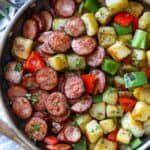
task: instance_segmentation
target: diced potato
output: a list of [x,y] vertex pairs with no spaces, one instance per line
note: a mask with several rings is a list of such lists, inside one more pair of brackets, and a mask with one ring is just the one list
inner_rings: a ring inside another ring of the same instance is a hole
[[99,103],[93,104],[89,111],[90,115],[94,118],[98,120],[100,120],[105,119],[105,115],[106,107],[105,103],[101,102]]
[[95,16],[97,20],[98,20],[100,24],[105,25],[109,23],[111,19],[112,14],[111,13],[109,9],[105,7],[101,7],[96,13]]
[[68,67],[68,64],[66,56],[63,54],[58,54],[52,57],[49,57],[48,59],[48,63],[51,67],[57,71],[62,71]]
[[134,89],[133,94],[136,99],[140,101],[147,102],[145,103],[150,104],[150,86],[148,85],[149,86],[139,87]]
[[128,34],[126,35],[122,35],[118,37],[118,40],[124,43],[127,43],[131,41],[133,37],[132,34]]
[[131,14],[132,15],[136,17],[139,17],[142,13],[144,9],[144,7],[141,3],[133,1],[131,1],[130,0],[129,5],[125,10]]
[[89,122],[86,126],[86,134],[90,143],[96,143],[96,142],[99,138],[103,136],[103,130],[102,129],[96,120],[93,120]]
[[144,123],[144,134],[148,136],[150,136],[150,118],[145,122]]
[[150,51],[147,51],[147,59],[149,67],[150,67]]
[[94,150],[95,146],[95,144],[89,144],[88,149],[89,150]]
[[86,29],[87,35],[92,36],[93,36],[97,33],[98,29],[98,24],[95,17],[93,13],[85,13],[81,18],[83,21],[86,27]]
[[124,110],[122,106],[118,105],[107,105],[106,110],[107,117],[122,117],[123,115]]
[[128,64],[123,64],[121,68],[121,72],[123,72],[123,74],[129,72],[134,72],[138,71],[138,68],[132,65]]
[[106,6],[109,8],[112,13],[117,13],[128,7],[129,3],[128,0],[106,0],[105,3],[106,1]]
[[140,17],[138,27],[141,29],[148,29],[150,25],[150,20],[147,18],[150,18],[150,12],[144,12],[144,14]]
[[76,70],[76,71],[80,70],[84,70],[86,67],[86,61],[84,57],[83,56],[79,56],[75,54],[68,54],[67,57],[67,59],[69,67],[68,69],[71,70]]
[[137,102],[132,112],[132,115],[135,120],[143,122],[147,120],[150,116],[150,105],[147,104],[143,102]]
[[98,33],[98,38],[100,46],[105,47],[103,48],[107,48],[113,44],[114,44],[117,38],[117,36],[114,28],[112,27],[107,26],[103,27],[100,27]]
[[125,85],[123,77],[119,76],[115,76],[114,79],[114,83],[116,88],[119,89],[124,89],[125,87]]
[[119,62],[121,61],[129,55],[131,54],[131,50],[127,47],[126,46],[123,42],[117,41],[117,42],[107,49],[107,52],[111,55],[113,59]]
[[143,136],[144,132],[144,128],[142,123],[134,120],[130,112],[129,112],[125,114],[121,120],[121,124],[123,128],[128,130],[132,132],[131,133],[136,137],[140,137]]
[[124,144],[129,144],[132,138],[132,133],[129,131],[122,128],[118,131],[117,136],[117,141]]
[[87,123],[91,121],[92,119],[90,115],[86,113],[87,114],[82,114],[77,116],[75,120],[78,125],[83,133],[85,133],[85,128]]
[[30,54],[31,51],[33,46],[33,41],[29,39],[27,39],[23,37],[16,37],[14,41],[12,50],[12,54],[20,59],[27,59]]
[[116,88],[109,87],[103,94],[103,102],[106,102],[108,104],[112,104],[113,105],[117,103],[118,96],[118,92]]
[[108,119],[100,121],[100,126],[102,127],[104,134],[107,134],[111,132],[117,128],[116,124],[115,123],[112,119]]
[[116,150],[117,148],[117,143],[115,142],[113,142],[103,138],[100,138],[100,139],[97,143],[94,150]]
[[53,20],[52,29],[55,30],[63,30],[66,22],[67,20],[68,19],[60,18],[56,18]]
[[141,67],[146,65],[146,52],[147,51],[143,50],[134,49],[132,53],[132,60],[134,65]]

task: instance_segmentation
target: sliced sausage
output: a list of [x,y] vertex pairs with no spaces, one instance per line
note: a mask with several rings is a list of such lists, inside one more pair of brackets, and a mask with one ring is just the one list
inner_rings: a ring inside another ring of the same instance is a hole
[[77,38],[72,40],[72,44],[71,45],[74,52],[79,55],[87,55],[93,52],[96,46],[96,42],[94,38],[87,36],[83,36],[79,38]]
[[25,127],[25,131],[29,137],[33,139],[34,140],[40,141],[43,140],[46,135],[48,130],[48,126],[45,120],[39,117],[32,117],[26,125]]
[[92,97],[89,95],[88,94],[84,95],[84,96],[80,98],[80,101],[76,103],[73,105],[72,104],[71,110],[78,113],[82,113],[85,112],[91,107],[92,103]]
[[44,68],[43,68],[36,73],[36,80],[39,85],[40,85],[41,89],[46,90],[50,90],[54,89],[57,85],[58,81],[57,72],[51,68],[50,67],[46,67]]
[[103,93],[104,90],[106,85],[106,77],[104,73],[101,71],[96,69],[92,71],[91,74],[96,76],[96,81],[97,79],[94,90],[94,94]]
[[16,97],[21,97],[26,96],[27,92],[27,90],[23,87],[18,85],[15,85],[11,86],[8,90],[8,96],[11,101],[14,101]]
[[46,110],[45,101],[47,100],[48,96],[49,95],[47,91],[41,90],[34,90],[36,91],[32,92],[32,96],[35,96],[37,100],[37,102],[33,105],[35,110],[38,111],[42,111]]
[[22,79],[23,75],[23,73],[22,64],[18,62],[14,61],[13,62],[9,62],[6,67],[6,71],[4,75],[5,75],[5,79],[12,83],[17,84],[19,84]]
[[52,49],[59,53],[63,53],[65,52],[70,48],[71,44],[71,38],[67,35],[66,34],[64,31],[54,31],[50,34],[49,39],[49,43]]
[[66,79],[65,88],[65,93],[68,98],[72,99],[79,98],[81,95],[82,97],[82,95],[85,91],[85,89],[83,81],[78,75],[73,75],[75,76],[71,76]]
[[64,132],[65,140],[66,138],[67,142],[73,144],[79,142],[79,141],[81,137],[81,132],[79,128],[75,126],[71,125],[69,125],[65,127]]
[[44,30],[45,28],[45,21],[41,18],[39,14],[33,14],[32,19],[35,20],[38,26],[40,32]]
[[87,57],[87,64],[92,67],[97,67],[101,65],[103,61],[105,54],[104,48],[100,47],[97,47],[95,51],[91,54],[88,56]]
[[59,117],[51,115],[50,114],[50,118],[56,122],[61,123],[65,122],[70,116],[71,112],[70,110],[67,110],[66,114],[65,114],[61,116],[57,116]]
[[38,50],[47,54],[50,54],[51,55],[56,53],[51,47],[49,44],[48,40],[46,41],[41,45],[38,47]]
[[62,129],[63,128],[63,124],[61,124],[57,122],[52,121],[54,122],[52,122],[52,126],[51,130],[54,134],[58,134]]
[[52,150],[72,150],[71,146],[67,144],[57,144],[55,145],[47,145],[47,147],[46,145],[47,149]]
[[13,102],[13,106],[12,104],[13,111],[17,116],[18,118],[23,119],[27,119],[31,117],[32,113],[32,107],[28,99],[24,97],[16,97],[14,101]]
[[39,86],[39,85],[36,81],[35,76],[34,76],[31,74],[26,74],[23,78],[22,83],[23,87],[27,88],[29,90],[33,90],[38,88]]
[[58,16],[65,17],[71,17],[73,14],[75,10],[75,4],[74,0],[57,0],[55,3],[55,11]]
[[65,25],[65,28],[64,29],[67,34],[73,37],[77,37],[81,35],[82,35],[85,30],[85,26],[83,21],[82,21],[80,17],[73,17],[69,19],[68,19]]
[[55,93],[50,94],[45,102],[46,107],[48,112],[52,115],[55,116],[59,116],[64,115],[67,111],[67,102],[66,98],[62,93],[58,92],[53,92]]
[[64,132],[65,126],[59,133],[57,136],[57,137],[59,140],[59,141],[63,142],[67,142],[65,138],[65,136]]
[[44,32],[39,36],[38,40],[39,42],[43,43],[49,39],[49,35],[53,32],[51,31],[46,31],[48,32]]
[[52,25],[52,16],[50,12],[46,11],[42,11],[40,14],[40,17],[44,20],[45,24],[45,31],[47,31],[51,29]]
[[38,36],[39,30],[38,26],[36,21],[32,19],[28,19],[28,21],[27,19],[23,26],[23,36],[26,38],[33,40]]

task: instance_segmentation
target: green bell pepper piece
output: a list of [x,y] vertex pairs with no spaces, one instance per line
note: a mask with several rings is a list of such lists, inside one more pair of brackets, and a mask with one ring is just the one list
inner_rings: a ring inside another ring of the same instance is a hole
[[132,149],[135,149],[139,147],[142,143],[141,139],[139,138],[134,139],[131,143],[131,145]]
[[113,24],[113,25],[115,29],[115,31],[116,31],[118,35],[124,35],[128,34],[132,32],[132,25],[127,25],[129,26],[124,27],[116,23]]
[[138,29],[139,30],[136,30],[135,34],[131,43],[131,46],[138,49],[146,49],[147,47],[148,42],[147,44],[148,37],[148,33],[142,30]]
[[84,4],[84,8],[88,10],[89,11],[94,13],[98,11],[98,10],[101,6],[101,4],[97,1],[99,0],[86,0]]
[[111,59],[107,58],[106,58],[103,63],[102,66],[102,70],[111,75],[115,75],[119,69],[120,68],[120,64],[117,62]]
[[133,72],[129,73],[126,73],[124,76],[125,87],[128,88],[132,88],[145,85],[146,84],[148,84],[148,81],[145,73],[143,72]]
[[87,143],[85,138],[82,138],[79,143],[75,144],[72,145],[73,149],[74,150],[88,150],[87,147]]
[[93,103],[97,103],[102,102],[102,95],[97,95],[93,96]]

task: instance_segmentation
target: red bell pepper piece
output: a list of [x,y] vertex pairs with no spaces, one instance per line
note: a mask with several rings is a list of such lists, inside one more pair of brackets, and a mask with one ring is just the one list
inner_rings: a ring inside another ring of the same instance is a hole
[[35,72],[39,70],[44,67],[45,67],[45,63],[43,59],[37,52],[33,51],[24,64],[25,71],[26,70],[31,72]]
[[114,22],[120,25],[125,27],[132,23],[132,22],[134,18],[132,15],[126,12],[120,12],[122,13],[118,13],[114,18]]
[[150,80],[150,68],[145,68],[147,67],[140,69],[144,72],[145,72],[146,75],[148,80]]
[[119,101],[120,105],[124,108],[125,112],[128,112],[132,110],[136,103],[137,102],[133,99],[124,97],[120,97],[118,101]]
[[132,64],[132,59],[130,57],[126,57],[128,58],[123,59],[123,63],[128,64]]
[[44,142],[49,145],[55,145],[59,143],[59,141],[55,136],[51,135],[49,136],[48,136],[44,138]]
[[107,139],[111,141],[116,142],[117,132],[118,134],[118,129],[115,130],[108,134]]
[[86,91],[90,94],[92,94],[94,89],[94,85],[96,80],[96,77],[93,75],[83,74],[85,75],[81,75],[82,80],[83,79],[86,89]]
[[134,18],[132,22],[132,29],[134,33],[138,28],[138,26],[139,18]]

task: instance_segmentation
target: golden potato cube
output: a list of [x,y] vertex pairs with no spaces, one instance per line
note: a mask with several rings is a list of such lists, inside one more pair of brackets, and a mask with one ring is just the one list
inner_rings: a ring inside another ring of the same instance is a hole
[[124,43],[128,43],[131,39],[132,41],[133,35],[132,34],[128,34],[126,35],[122,35],[118,37],[118,40]]
[[137,102],[132,112],[132,115],[135,120],[143,122],[147,120],[150,116],[150,105],[147,104],[143,102],[138,101],[140,102]]
[[147,52],[147,59],[149,67],[150,67],[150,50],[148,51]]
[[145,30],[143,29],[148,29],[150,25],[150,20],[147,18],[150,18],[150,12],[144,12],[144,14],[140,17],[138,26],[139,28]]
[[144,134],[148,136],[150,136],[150,118],[145,122],[144,123]]
[[113,59],[119,62],[121,61],[129,55],[131,54],[131,50],[127,47],[126,46],[123,42],[117,41],[117,42],[107,49],[107,51],[111,56]]
[[113,120],[111,119],[108,119],[100,121],[100,126],[102,127],[104,134],[110,133],[111,132],[117,128],[117,127]]
[[117,141],[124,144],[129,144],[132,138],[132,133],[129,131],[122,128],[118,131],[117,136]]
[[100,138],[100,139],[97,143],[94,149],[95,150],[116,150],[117,146],[117,143],[113,142],[103,138]]
[[96,143],[99,138],[103,136],[103,131],[101,127],[96,120],[94,120],[90,121],[88,124],[87,122],[86,129],[86,134],[90,143]]

